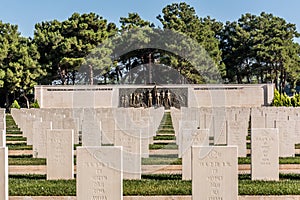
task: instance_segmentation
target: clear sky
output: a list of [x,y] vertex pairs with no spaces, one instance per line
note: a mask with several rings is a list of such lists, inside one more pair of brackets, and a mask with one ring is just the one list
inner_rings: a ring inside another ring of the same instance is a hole
[[[110,22],[115,22],[119,27],[119,18],[127,16],[129,12],[137,12],[141,17],[154,23],[155,25],[160,26],[160,22],[156,18],[157,15],[161,14],[162,9],[169,4],[183,1],[171,0],[0,0],[1,4],[0,11],[0,21],[7,22],[19,25],[19,30],[23,36],[33,36],[34,26],[36,23],[56,19],[61,21],[66,19],[71,16],[73,12],[85,13],[94,12],[102,16]],[[237,20],[242,14],[249,13],[258,15],[263,11],[283,18],[288,22],[296,24],[298,32],[300,32],[300,0],[216,0],[186,0],[185,2],[195,8],[197,15],[201,17],[209,16],[223,22]]]

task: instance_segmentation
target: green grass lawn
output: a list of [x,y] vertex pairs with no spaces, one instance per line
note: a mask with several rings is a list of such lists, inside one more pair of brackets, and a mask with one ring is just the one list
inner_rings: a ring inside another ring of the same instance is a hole
[[149,148],[150,150],[165,149],[171,149],[169,150],[174,149],[178,149],[178,145],[177,145],[174,143],[161,143],[157,144],[149,144]]
[[6,141],[26,141],[26,138],[21,136],[6,136]]
[[32,145],[28,145],[25,143],[21,143],[19,144],[7,144],[8,150],[32,150]]
[[[76,196],[76,180],[60,180],[56,181],[50,180],[46,180],[46,175],[9,175],[9,195],[12,196]],[[191,181],[185,181],[181,180],[181,175],[175,175],[142,175],[142,180],[123,180],[123,194],[126,196],[137,195],[141,196],[156,195],[192,195],[192,185]],[[239,195],[300,195],[300,174],[280,174],[280,181],[251,181],[250,175],[239,175],[239,180],[238,187]]]

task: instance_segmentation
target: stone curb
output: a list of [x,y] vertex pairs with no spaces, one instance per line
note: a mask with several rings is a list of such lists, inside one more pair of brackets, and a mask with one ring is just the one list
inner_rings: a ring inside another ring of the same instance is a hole
[[[192,200],[192,198],[189,194],[189,196],[125,196],[124,195],[123,200]],[[300,195],[285,195],[283,196],[239,196],[238,200],[300,200]],[[9,200],[76,200],[76,196],[36,196],[32,197],[28,196],[13,196],[9,197]]]

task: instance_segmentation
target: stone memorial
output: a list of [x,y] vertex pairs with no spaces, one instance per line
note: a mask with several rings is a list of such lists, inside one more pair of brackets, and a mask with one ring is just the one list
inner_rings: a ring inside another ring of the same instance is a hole
[[196,132],[197,128],[198,128],[197,125],[197,121],[190,121],[184,120],[180,120],[179,125],[179,129],[178,136],[176,138],[176,144],[178,144],[178,157],[181,158],[183,150],[182,149],[182,137],[183,133],[188,131],[189,132]]
[[267,129],[251,129],[251,180],[261,180],[268,181],[272,180],[277,181],[279,180],[279,138],[278,129],[265,128]]
[[47,130],[47,180],[70,179],[74,179],[74,153],[73,149],[74,143],[74,135],[73,130],[61,129],[54,129],[52,130]]
[[52,128],[52,122],[39,120],[40,121],[34,121],[33,124],[33,157],[36,158],[46,158],[47,156],[47,132],[48,128],[50,131]]
[[101,146],[102,143],[101,138],[101,123],[99,119],[96,116],[93,109],[85,109],[84,112],[84,116],[82,124],[82,146]]
[[3,200],[8,200],[8,148],[6,147],[0,147],[0,199]]
[[4,130],[1,131],[0,129],[0,147],[5,147],[6,145],[6,131]]
[[275,127],[273,128],[278,128],[279,132],[279,157],[294,157],[295,155],[295,137],[294,133],[295,125],[295,121],[291,120],[287,120],[283,121],[275,121]]
[[102,144],[113,144],[114,140],[115,123],[114,118],[105,118],[101,119],[101,132],[102,132],[101,136]]
[[122,179],[123,181],[122,171],[123,165],[122,160],[122,147],[113,147],[107,146],[105,147],[77,147],[77,172],[76,183],[77,187],[76,192],[77,196],[77,200],[95,199],[112,200],[123,200],[123,186]]
[[139,131],[131,130],[116,130],[115,133],[115,140],[114,145],[117,146],[122,146],[123,148],[122,153],[123,151],[123,175],[124,179],[141,179],[141,140],[140,133]]
[[206,147],[200,146],[192,146],[192,199],[195,200],[219,199],[226,200],[238,200],[238,162],[237,147],[233,146],[213,146]]
[[238,148],[238,156],[241,157],[246,157],[247,155],[246,141],[246,137],[248,129],[248,121],[229,121],[227,122],[228,130],[228,145],[236,145]]
[[207,129],[199,129],[195,131],[191,130],[183,130],[182,135],[181,143],[182,148],[181,146],[182,153],[181,151],[182,159],[182,180],[191,180],[192,170],[192,166],[191,149],[192,145],[199,146],[209,146],[209,130]]

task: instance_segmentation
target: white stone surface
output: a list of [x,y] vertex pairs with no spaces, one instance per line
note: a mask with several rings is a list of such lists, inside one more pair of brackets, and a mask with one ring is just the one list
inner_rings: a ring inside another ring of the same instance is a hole
[[227,122],[228,130],[228,145],[234,145],[238,146],[238,156],[241,157],[245,157],[247,156],[246,141],[246,137],[248,129],[248,121],[242,122],[244,121],[238,122],[240,121],[229,121]]
[[252,129],[251,132],[251,180],[272,180],[279,181],[279,136],[278,129]]
[[5,130],[3,130],[1,131],[0,129],[0,147],[5,147],[6,145],[6,134]]
[[192,145],[199,146],[209,146],[209,130],[207,129],[199,129],[195,131],[189,130],[183,130],[181,143],[182,147],[181,150],[183,151],[181,152],[182,158],[182,179],[185,180],[191,180],[192,172],[192,166],[191,149]]
[[77,147],[77,182],[76,180],[77,188],[77,200],[95,199],[118,200],[123,200],[123,188],[122,179],[123,181],[122,170],[123,166],[122,161],[122,147]]
[[0,147],[0,199],[3,200],[8,200],[8,148],[6,147]]
[[275,121],[275,128],[278,128],[279,132],[279,157],[294,157],[295,155],[295,137],[294,133],[295,125],[295,121],[291,120],[286,120],[284,121]]
[[100,120],[96,117],[94,109],[85,109],[84,112],[84,116],[82,124],[82,146],[101,146],[101,137]]
[[225,200],[238,200],[238,162],[237,147],[228,146],[226,147],[217,146],[211,147],[207,147],[193,146],[192,149],[192,199],[195,200],[220,199]]
[[115,133],[115,140],[114,145],[117,146],[122,146],[123,148],[123,175],[124,179],[141,179],[141,140],[140,133],[139,131],[129,130],[116,130]]
[[74,146],[74,134],[73,130],[61,129],[54,129],[52,130],[47,130],[47,180],[71,179],[75,178],[74,177],[74,154],[73,150]]
[[41,121],[34,121],[33,124],[33,157],[36,158],[46,158],[47,156],[47,130],[51,130],[52,128],[52,122],[50,121],[43,121],[39,120]]

